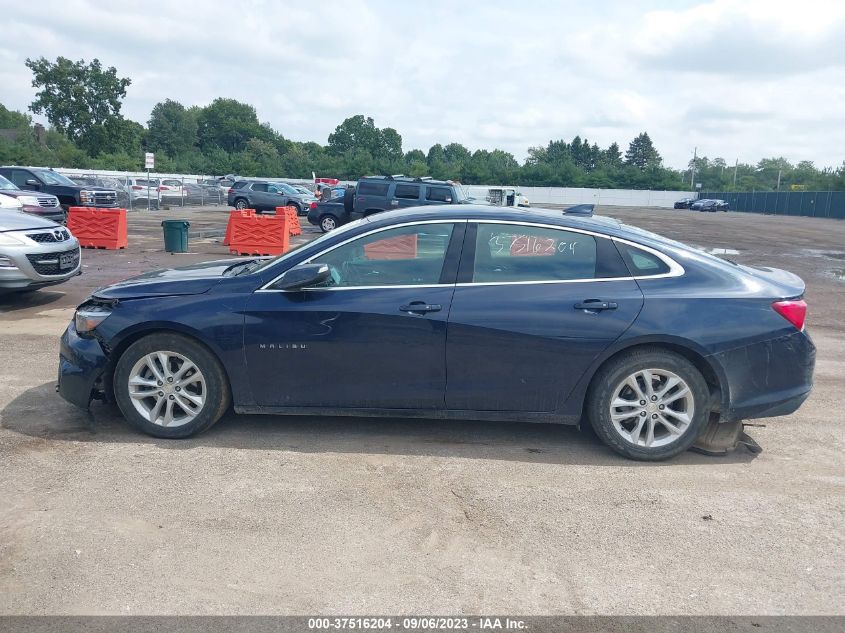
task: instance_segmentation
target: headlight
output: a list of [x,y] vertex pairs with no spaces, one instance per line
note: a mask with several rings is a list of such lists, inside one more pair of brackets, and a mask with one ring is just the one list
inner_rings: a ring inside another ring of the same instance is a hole
[[84,304],[76,310],[74,318],[75,326],[77,333],[83,336],[91,334],[112,312],[112,308],[106,305],[92,304]]
[[23,205],[19,200],[13,197],[4,195],[0,195],[0,208],[11,209],[21,209]]
[[7,246],[19,246],[27,243],[7,233],[0,233],[0,245]]
[[80,194],[80,202],[84,204],[91,203],[95,202],[95,195],[93,191],[81,190],[79,196]]

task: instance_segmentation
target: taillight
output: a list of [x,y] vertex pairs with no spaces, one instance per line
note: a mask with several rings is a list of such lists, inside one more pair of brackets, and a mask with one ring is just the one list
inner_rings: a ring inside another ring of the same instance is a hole
[[144,187],[137,185],[133,185],[132,188],[134,190],[142,190]]
[[317,207],[317,203],[315,202],[311,202],[309,208],[312,209],[316,209]]
[[807,309],[807,303],[803,300],[785,300],[772,303],[772,308],[780,315],[793,325],[799,330],[803,330]]
[[156,189],[159,191],[164,191],[169,190],[169,187],[165,186],[160,186]]

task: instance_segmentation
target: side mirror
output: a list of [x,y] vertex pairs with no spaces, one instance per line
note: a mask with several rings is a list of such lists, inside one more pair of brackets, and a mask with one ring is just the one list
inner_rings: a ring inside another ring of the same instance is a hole
[[34,187],[35,189],[39,189],[40,185],[39,181],[33,178],[30,178],[25,181],[25,185],[30,187]]
[[288,270],[273,286],[275,289],[286,290],[296,290],[311,286],[315,286],[328,280],[331,276],[330,267],[326,264],[300,264]]

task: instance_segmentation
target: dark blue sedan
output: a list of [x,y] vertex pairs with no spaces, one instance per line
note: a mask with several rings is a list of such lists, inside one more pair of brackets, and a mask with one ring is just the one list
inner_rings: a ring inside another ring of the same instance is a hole
[[707,428],[744,419],[783,415],[795,411],[811,391],[815,349],[805,329],[804,282],[786,271],[738,265],[608,218],[580,216],[553,210],[514,210],[450,205],[377,214],[347,225],[279,258],[226,260],[156,271],[98,290],[79,307],[60,344],[59,393],[70,402],[85,408],[95,398],[115,401],[130,424],[156,437],[183,438],[210,428],[232,404],[237,413],[344,415],[531,421],[573,424],[588,420],[606,445],[628,457],[647,460],[665,459],[689,448]]

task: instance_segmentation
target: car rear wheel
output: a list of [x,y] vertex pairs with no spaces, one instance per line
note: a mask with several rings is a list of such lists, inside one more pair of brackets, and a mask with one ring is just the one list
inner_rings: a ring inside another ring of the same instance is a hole
[[248,204],[247,200],[242,198],[238,198],[235,202],[235,208],[239,210],[241,210],[246,209]]
[[130,345],[120,357],[116,366],[114,380],[115,399],[123,415],[133,426],[150,435],[165,438],[184,438],[206,430],[219,420],[229,406],[230,394],[227,379],[217,359],[202,345],[190,338],[178,334],[160,333],[147,336]]
[[587,415],[595,431],[605,444],[622,455],[636,460],[653,461],[668,459],[688,449],[703,431],[709,416],[710,391],[702,375],[692,363],[681,355],[661,349],[646,349],[635,351],[615,359],[603,367],[594,377],[587,404]]
[[337,220],[334,216],[330,215],[324,215],[320,220],[320,227],[323,232],[329,232],[337,228],[338,224]]

